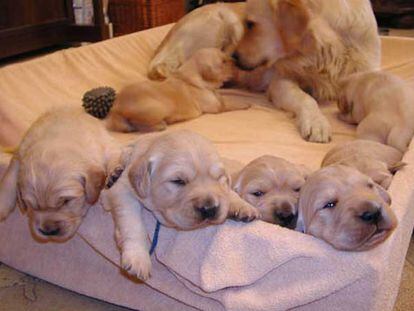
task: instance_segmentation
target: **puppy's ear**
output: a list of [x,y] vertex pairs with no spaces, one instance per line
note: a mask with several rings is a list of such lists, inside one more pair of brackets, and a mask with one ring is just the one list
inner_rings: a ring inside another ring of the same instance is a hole
[[242,175],[242,171],[235,173],[232,176],[231,181],[232,179],[231,187],[236,193],[240,195],[241,193],[241,187]]
[[137,194],[140,199],[145,199],[149,193],[149,189],[151,181],[151,176],[154,170],[154,159],[150,159],[148,156],[143,156],[135,161],[132,165],[129,171],[128,177],[131,185],[135,190]]
[[20,164],[17,158],[13,157],[11,160],[7,169],[0,181],[0,221],[5,220],[10,213],[12,212],[16,205],[17,195],[17,191],[18,187],[17,183]]
[[375,187],[378,193],[381,197],[387,204],[391,205],[392,201],[390,196],[388,192],[380,185],[376,183],[374,183],[374,187]]
[[88,204],[95,204],[98,199],[101,191],[105,185],[106,176],[104,170],[96,166],[95,166],[88,169],[84,178],[84,185],[86,200]]
[[302,0],[280,0],[277,5],[276,12],[276,19],[278,23],[279,31],[285,48],[287,52],[292,52],[301,48],[304,47],[310,48],[314,43],[314,39],[310,30],[309,32],[310,13]]

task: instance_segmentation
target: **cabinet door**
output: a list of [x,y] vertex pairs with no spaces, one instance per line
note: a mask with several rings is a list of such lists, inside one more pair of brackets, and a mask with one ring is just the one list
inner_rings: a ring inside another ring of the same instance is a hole
[[6,29],[10,29],[25,26],[36,25],[66,21],[68,22],[72,20],[73,14],[70,10],[71,8],[71,1],[59,0],[0,0],[0,30]]

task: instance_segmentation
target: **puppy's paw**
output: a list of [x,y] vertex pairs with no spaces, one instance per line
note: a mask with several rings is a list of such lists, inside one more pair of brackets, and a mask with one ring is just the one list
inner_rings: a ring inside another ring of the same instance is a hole
[[240,201],[237,206],[234,210],[233,214],[231,215],[233,219],[240,221],[247,222],[249,222],[260,218],[260,214],[259,210],[255,208],[248,203],[244,201]]
[[326,117],[319,113],[315,114],[309,114],[304,117],[299,119],[299,127],[301,135],[303,138],[310,142],[322,143],[326,143],[330,142],[332,133],[330,124]]
[[122,268],[131,275],[136,277],[143,281],[149,279],[151,272],[151,266],[152,266],[150,257],[149,253],[144,250],[138,249],[127,249],[122,252],[121,264]]

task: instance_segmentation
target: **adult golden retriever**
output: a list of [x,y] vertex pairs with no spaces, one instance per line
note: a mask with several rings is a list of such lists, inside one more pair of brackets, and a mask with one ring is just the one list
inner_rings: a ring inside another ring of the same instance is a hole
[[[296,115],[298,126],[302,137],[310,141],[325,143],[331,140],[331,128],[329,122],[319,109],[318,103],[337,100],[341,79],[355,72],[378,70],[380,63],[380,41],[377,32],[377,27],[370,0],[247,0],[245,14],[238,14],[239,21],[228,26],[224,23],[219,24],[235,32],[240,22],[243,24],[244,34],[239,42],[233,55],[240,67],[246,70],[252,70],[262,68],[273,68],[273,78],[267,89],[268,97],[276,107],[291,112]],[[161,55],[170,62],[197,50],[197,42],[209,32],[211,27],[206,16],[193,14],[180,22],[166,38],[153,58],[159,60]],[[204,20],[204,27],[195,27],[186,32],[180,30],[186,25],[194,24]],[[262,84],[269,81],[267,70],[263,80],[255,79],[256,83]],[[228,6],[224,10],[217,4],[216,11],[228,12]],[[189,46],[190,52],[185,49]],[[161,66],[162,60],[157,65]]]

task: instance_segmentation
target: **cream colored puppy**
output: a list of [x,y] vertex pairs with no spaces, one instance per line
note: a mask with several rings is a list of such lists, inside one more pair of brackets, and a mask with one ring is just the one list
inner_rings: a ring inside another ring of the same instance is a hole
[[181,230],[190,230],[223,223],[227,217],[231,217],[248,222],[259,216],[258,211],[243,200],[230,189],[230,179],[225,170],[220,158],[211,142],[199,135],[188,131],[177,131],[172,133],[146,135],[140,139],[130,149],[125,151],[126,168],[122,175],[110,190],[104,192],[103,200],[106,207],[112,211],[116,229],[116,239],[121,251],[121,265],[127,272],[145,281],[150,275],[151,263],[149,252],[147,235],[141,216],[142,208],[149,209],[163,225]]
[[393,175],[399,170],[405,166],[406,164],[401,161],[403,154],[395,148],[377,142],[365,140],[355,140],[347,143],[337,145],[328,152],[322,162],[322,167],[323,167],[335,164],[340,164],[353,167],[357,169],[362,173],[372,178],[373,181],[381,185],[383,188],[388,189],[391,183]]
[[156,81],[149,81],[133,84],[121,90],[117,96],[113,106],[107,117],[107,127],[112,130],[125,132],[136,131],[146,131],[163,130],[169,124],[196,118],[205,113],[218,113],[226,111],[245,109],[249,108],[248,103],[226,102],[216,91],[222,84],[233,76],[234,64],[220,49],[200,49],[175,73],[165,80],[160,82]]
[[380,64],[380,42],[375,18],[369,0],[343,1],[345,0],[247,0],[246,5],[245,33],[233,55],[241,69],[253,70],[261,66],[273,66],[276,71],[267,92],[270,99],[276,107],[295,114],[302,137],[312,142],[327,143],[331,137],[331,126],[318,107],[318,103],[337,100],[340,88],[339,81],[351,73],[378,69]]
[[171,75],[197,51],[204,48],[215,48],[221,50],[229,55],[233,52],[244,31],[243,22],[244,10],[245,6],[244,3],[235,3],[231,4],[219,3],[204,6],[193,11],[185,16],[177,23],[173,27],[155,52],[154,56],[150,63],[148,70],[148,76],[152,79],[163,79]]
[[[244,29],[245,3],[218,3],[203,6],[189,13],[174,25],[155,52],[148,69],[148,75],[150,79],[157,80],[162,80],[174,74],[189,59],[200,49],[209,48],[215,48],[221,50],[227,55],[231,55],[234,51],[239,41],[242,37]],[[225,84],[228,86],[235,86],[245,88],[257,92],[262,92],[266,90],[271,80],[273,73],[272,68],[261,67],[256,70],[249,72],[234,68],[232,79]]]
[[349,76],[343,83],[343,92],[338,104],[340,112],[340,119],[352,124],[358,124],[357,131],[357,137],[363,139],[373,140],[396,148],[402,152],[406,151],[411,140],[414,134],[414,90],[406,84],[406,82],[394,75],[384,72],[374,72],[360,73]]
[[254,160],[244,167],[235,177],[233,183],[233,188],[241,197],[259,210],[261,215],[261,219],[268,222],[278,224],[285,227],[292,228],[296,226],[299,192],[305,181],[310,171],[302,165],[296,165],[281,158],[269,155],[265,155]]
[[361,173],[356,168],[340,165],[332,165],[321,169],[309,176],[300,193],[298,225],[297,229],[321,239],[340,250],[353,251],[361,251],[371,249],[386,240],[390,235],[397,225],[396,216],[390,207],[391,199],[388,193],[379,185],[373,182],[371,178]]
[[116,167],[119,155],[119,149],[107,132],[101,122],[81,111],[67,108],[60,108],[48,112],[39,118],[30,128],[24,137],[15,153],[5,174],[0,182],[0,220],[4,220],[15,207],[17,199],[23,213],[27,213],[30,228],[34,237],[40,241],[64,242],[75,234],[90,206],[96,202],[103,187],[107,173]]

